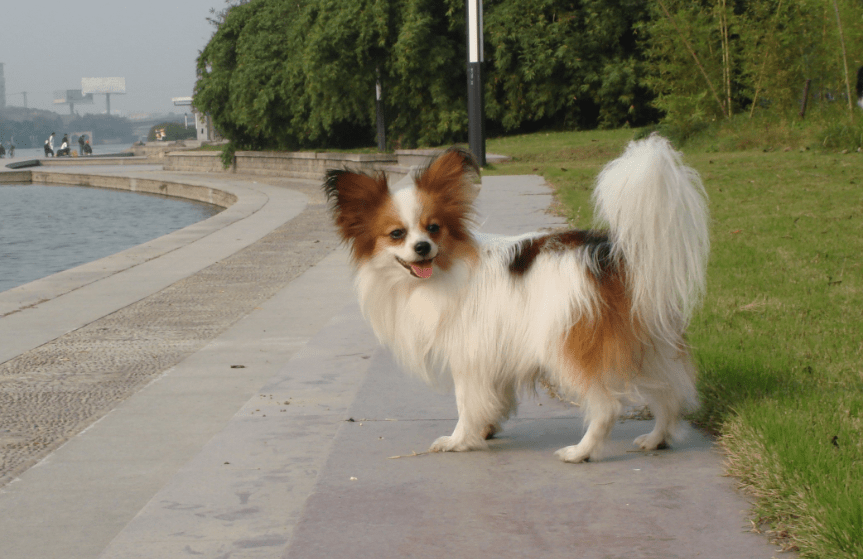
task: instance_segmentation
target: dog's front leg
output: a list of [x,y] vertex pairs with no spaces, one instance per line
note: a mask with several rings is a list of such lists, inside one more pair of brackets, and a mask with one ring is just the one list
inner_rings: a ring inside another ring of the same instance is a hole
[[429,450],[433,452],[467,451],[472,450],[486,449],[488,445],[484,440],[494,433],[489,431],[490,426],[495,428],[497,419],[491,411],[488,400],[488,388],[481,385],[477,377],[465,376],[454,374],[455,390],[459,418],[452,435],[439,437],[431,446]]

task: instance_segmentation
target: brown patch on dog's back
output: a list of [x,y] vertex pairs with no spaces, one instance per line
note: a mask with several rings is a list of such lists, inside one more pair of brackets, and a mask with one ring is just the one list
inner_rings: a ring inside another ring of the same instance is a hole
[[508,268],[511,274],[515,276],[524,276],[532,266],[538,255],[543,252],[556,252],[581,247],[585,247],[593,264],[592,271],[599,280],[612,265],[610,254],[611,246],[607,233],[588,230],[570,230],[568,231],[523,240],[518,244]]
[[631,313],[631,302],[626,290],[625,263],[612,259],[612,244],[607,233],[593,230],[571,230],[523,240],[517,246],[508,267],[513,277],[524,277],[532,268],[539,254],[581,249],[585,251],[590,281],[597,291],[597,306],[591,316],[584,316],[563,335],[561,355],[563,370],[569,373],[571,382],[585,390],[597,382],[618,381],[637,373],[641,363],[642,335]]
[[532,265],[544,245],[546,237],[542,237],[531,239],[525,239],[519,242],[514,254],[513,258],[508,267],[511,274],[518,276],[523,276]]
[[601,281],[596,281],[600,302],[593,318],[584,317],[565,333],[562,343],[562,357],[564,369],[571,374],[571,381],[584,390],[598,382],[619,385],[619,381],[628,379],[639,372],[642,359],[642,333],[631,313],[631,302],[626,292],[624,270],[618,270],[605,275]]

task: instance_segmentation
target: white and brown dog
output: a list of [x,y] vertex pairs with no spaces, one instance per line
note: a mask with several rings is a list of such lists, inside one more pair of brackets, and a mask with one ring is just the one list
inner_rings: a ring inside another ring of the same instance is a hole
[[324,185],[339,233],[351,250],[361,308],[379,339],[390,348],[402,365],[431,384],[454,383],[459,418],[453,434],[436,439],[431,451],[462,451],[486,448],[486,441],[517,408],[517,394],[543,377],[583,406],[588,427],[580,442],[555,453],[567,463],[596,459],[625,402],[645,401],[657,419],[654,430],[634,440],[644,450],[670,445],[681,412],[696,403],[695,375],[684,333],[702,294],[709,247],[706,195],[696,172],[681,164],[680,156],[666,140],[656,135],[631,143],[621,157],[607,165],[599,176],[594,194],[596,216],[608,225],[608,230],[573,230],[556,233],[532,233],[515,237],[492,237],[475,232],[473,203],[478,166],[466,150],[450,148],[414,177],[409,186],[391,192],[384,175],[373,176],[342,170],[329,171]]

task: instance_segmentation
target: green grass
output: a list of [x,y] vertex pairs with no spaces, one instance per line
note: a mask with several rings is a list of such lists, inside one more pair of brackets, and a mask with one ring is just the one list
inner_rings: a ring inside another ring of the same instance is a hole
[[195,151],[216,151],[221,152],[224,148],[224,144],[204,144],[195,149]]
[[[787,547],[799,549],[802,557],[863,557],[863,333],[863,155],[853,152],[846,154],[822,150],[824,136],[794,125],[760,122],[735,134],[726,127],[692,140],[683,149],[685,161],[701,173],[710,199],[712,247],[705,304],[691,325],[690,334],[700,369],[701,409],[689,419],[718,437],[728,455],[728,469],[757,498],[754,511],[759,523],[768,525]],[[513,161],[488,167],[486,174],[540,174],[556,189],[563,213],[578,227],[590,227],[592,217],[589,199],[594,179],[603,164],[618,155],[638,130],[547,133],[488,140],[487,152],[512,155]]]

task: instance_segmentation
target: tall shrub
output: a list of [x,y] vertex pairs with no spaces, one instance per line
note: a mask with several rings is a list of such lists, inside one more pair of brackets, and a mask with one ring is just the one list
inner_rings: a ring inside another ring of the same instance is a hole
[[639,64],[632,25],[646,16],[645,3],[626,0],[583,0],[579,2],[562,2],[554,0],[507,0],[494,3],[487,13],[485,33],[489,62],[486,97],[488,117],[508,131],[532,122],[552,122],[563,128],[588,127],[612,127],[650,117],[644,93],[639,87]]
[[851,82],[856,82],[856,71],[863,62],[863,5],[853,0],[837,0],[839,19],[832,0],[751,0],[747,1],[705,0],[693,3],[682,0],[659,0],[651,5],[651,16],[638,28],[649,67],[654,71],[644,73],[644,82],[656,95],[655,105],[664,111],[668,122],[684,130],[692,129],[711,121],[731,116],[742,111],[750,115],[766,112],[784,118],[800,111],[805,85],[809,81],[809,103],[817,110],[833,107],[837,101],[847,106],[843,52],[837,19],[842,22]]
[[[219,27],[199,58],[195,105],[212,116],[215,126],[238,147],[287,149],[374,142],[376,85],[379,81],[383,91],[388,137],[398,148],[465,141],[467,135],[465,6],[463,0],[260,0],[231,6],[213,20]],[[485,0],[485,97],[489,129],[508,132],[538,125],[566,128],[607,126],[642,122],[651,115],[639,77],[641,67],[632,25],[647,15],[644,3],[633,0]]]

